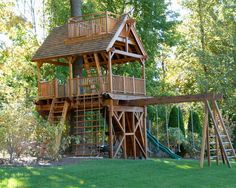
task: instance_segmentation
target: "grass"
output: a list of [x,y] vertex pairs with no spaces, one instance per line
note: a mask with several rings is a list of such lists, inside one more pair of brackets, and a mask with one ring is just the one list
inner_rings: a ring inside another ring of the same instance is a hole
[[51,187],[56,188],[61,187],[65,188],[80,187],[99,187],[106,188],[116,187],[114,188],[125,187],[136,188],[140,187],[149,188],[153,187],[170,188],[217,188],[217,187],[232,188],[236,188],[236,165],[234,162],[232,170],[224,165],[217,166],[214,164],[210,167],[206,167],[200,170],[198,161],[184,160],[178,160],[180,161],[172,160],[157,159],[155,160],[99,160],[83,161],[77,164],[57,167],[16,167],[0,168],[0,187],[7,187],[11,188],[18,187],[44,187],[42,188]]

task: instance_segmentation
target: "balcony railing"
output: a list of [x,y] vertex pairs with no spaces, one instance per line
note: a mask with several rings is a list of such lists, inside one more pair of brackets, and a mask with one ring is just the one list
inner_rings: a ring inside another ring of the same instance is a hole
[[100,13],[85,15],[78,17],[73,17],[69,19],[68,28],[68,38],[83,37],[87,37],[112,32],[113,29],[119,18],[118,16],[112,13],[108,12],[104,12]]
[[[69,79],[66,83],[62,84],[58,83],[57,79],[52,81],[46,82],[39,82],[38,85],[38,94],[39,98],[43,99],[56,97],[57,98],[70,97],[74,97],[83,95],[98,94],[105,92],[110,92],[108,77],[106,76],[102,76],[104,77],[95,77],[77,78]],[[113,88],[111,92],[114,93],[124,94],[141,95],[145,95],[145,80],[143,79],[131,77],[119,76],[113,75],[112,78]]]

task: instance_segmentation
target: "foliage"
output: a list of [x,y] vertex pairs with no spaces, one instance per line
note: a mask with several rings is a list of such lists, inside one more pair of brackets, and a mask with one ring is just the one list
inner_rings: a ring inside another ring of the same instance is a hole
[[169,138],[169,142],[171,146],[176,146],[181,144],[185,142],[185,140],[186,142],[185,137],[182,132],[179,128],[171,127],[168,128]]
[[170,113],[169,117],[168,126],[171,127],[179,127],[182,132],[183,135],[185,135],[185,131],[183,118],[182,111],[180,108],[181,107],[173,106]]
[[2,153],[3,152],[7,151],[10,157],[10,161],[11,161],[16,157],[20,157],[20,155],[24,153],[29,152],[30,145],[33,143],[35,130],[37,125],[33,114],[32,109],[25,106],[20,103],[14,102],[12,100],[11,104],[5,105],[1,111],[0,112],[0,131],[1,137],[0,142],[1,148],[0,148]]
[[193,132],[198,134],[199,135],[203,134],[202,133],[202,129],[199,117],[197,112],[195,111],[191,111],[190,109],[189,113],[188,126],[188,132],[191,132],[189,133]]

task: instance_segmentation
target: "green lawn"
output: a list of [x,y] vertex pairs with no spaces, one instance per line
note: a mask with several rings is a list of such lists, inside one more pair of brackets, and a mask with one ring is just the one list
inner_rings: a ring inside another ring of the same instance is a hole
[[174,187],[189,188],[214,188],[218,187],[231,188],[236,188],[236,166],[235,162],[232,169],[222,165],[218,166],[214,164],[210,167],[206,167],[200,170],[198,161],[182,160],[177,161],[175,160],[157,160],[99,160],[83,161],[77,164],[58,167],[28,167],[0,168],[0,187],[8,187],[12,188],[17,187],[41,187],[39,188],[51,187],[55,188],[60,187],[66,188],[73,187],[99,187],[103,188],[110,187],[129,187],[134,188],[141,187],[148,188],[153,187],[170,188]]

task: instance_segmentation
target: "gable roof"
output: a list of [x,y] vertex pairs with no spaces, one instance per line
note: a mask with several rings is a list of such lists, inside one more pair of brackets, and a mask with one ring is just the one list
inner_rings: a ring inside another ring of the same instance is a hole
[[[45,40],[41,46],[36,52],[32,59],[32,61],[36,61],[63,57],[73,55],[77,55],[92,52],[107,51],[111,48],[108,48],[113,45],[117,36],[119,36],[119,35],[128,19],[128,15],[125,15],[120,17],[120,19],[116,24],[112,32],[107,34],[102,35],[98,37],[90,39],[79,40],[75,43],[66,44],[66,42],[65,42],[68,38],[68,24],[55,28],[52,31],[49,35]],[[138,44],[140,45],[139,41]],[[147,54],[142,54],[145,55]]]

